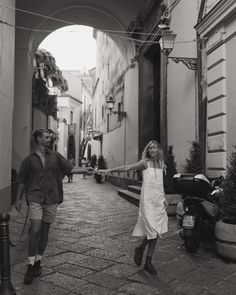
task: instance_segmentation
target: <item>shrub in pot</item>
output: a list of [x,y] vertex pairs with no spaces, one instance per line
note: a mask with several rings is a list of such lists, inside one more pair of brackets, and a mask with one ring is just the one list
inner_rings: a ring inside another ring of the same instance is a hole
[[[190,145],[189,155],[184,164],[182,165],[184,174],[185,173],[198,174],[203,174],[205,170],[204,159],[204,151],[201,145],[197,141],[194,141],[190,142],[191,146]],[[178,220],[179,220],[179,225],[182,225],[182,219],[184,211],[183,204],[181,198],[178,202],[176,211]]]
[[[236,224],[236,151],[233,151],[229,160],[229,165],[228,163],[226,175],[222,185],[223,190],[224,194],[224,197],[222,201],[222,218],[224,222],[232,224]],[[236,146],[234,146],[235,150]]]
[[165,192],[169,205],[167,212],[168,216],[175,216],[176,214],[176,208],[177,204],[180,199],[179,195],[176,195],[173,189],[173,177],[177,172],[176,167],[175,156],[173,151],[173,147],[171,144],[168,148],[167,155],[165,160],[166,168],[166,172],[164,175],[164,188]]
[[165,192],[168,193],[173,193],[173,177],[177,172],[176,167],[175,156],[173,150],[173,146],[168,146],[168,149],[166,158],[165,162],[166,166],[166,172],[164,175],[164,184]]
[[216,248],[219,255],[225,258],[231,259],[236,261],[236,149],[235,151],[236,146],[234,146],[234,150],[232,153],[228,164],[225,178],[221,186],[223,188],[223,192],[221,200],[221,216],[220,221],[217,222],[215,231],[216,241]]
[[190,157],[185,160],[185,165],[184,163],[183,168],[184,172],[188,173],[199,174],[204,174],[205,170],[204,163],[204,152],[200,144],[196,141],[192,141],[191,144],[189,156]]

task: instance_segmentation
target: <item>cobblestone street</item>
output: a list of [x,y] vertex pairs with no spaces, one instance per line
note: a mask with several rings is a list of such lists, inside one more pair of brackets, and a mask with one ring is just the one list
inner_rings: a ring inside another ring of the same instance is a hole
[[[157,276],[150,275],[134,264],[133,259],[134,249],[140,240],[130,236],[137,217],[138,211],[137,207],[118,196],[116,187],[108,183],[97,184],[91,176],[84,180],[82,175],[75,175],[72,183],[64,182],[64,202],[59,208],[56,223],[51,227],[49,241],[43,262],[43,272],[40,278],[34,281],[32,285],[24,285],[22,281],[26,270],[28,223],[22,240],[16,248],[11,248],[11,267],[12,283],[18,295],[77,294],[89,295],[98,294],[124,294],[150,294],[170,295],[174,294],[203,295],[234,295],[236,288],[236,264],[225,262],[212,254],[201,249],[196,255],[190,255],[183,249],[177,249],[181,242],[175,217],[169,218],[169,232],[164,238],[159,240],[154,256],[153,263],[159,272]],[[10,235],[12,242],[16,243],[24,223],[26,209],[21,213],[17,213],[14,208],[10,214]]]

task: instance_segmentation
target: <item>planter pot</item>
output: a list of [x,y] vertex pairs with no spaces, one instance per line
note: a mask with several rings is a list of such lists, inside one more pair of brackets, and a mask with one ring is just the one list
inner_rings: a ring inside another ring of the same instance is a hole
[[236,261],[236,224],[231,224],[225,223],[222,221],[218,221],[216,224],[215,230],[216,244],[216,250],[219,255],[220,256],[227,259],[234,261]]
[[167,215],[170,216],[176,216],[176,209],[178,202],[180,199],[180,195],[176,194],[165,194],[169,205],[167,209]]

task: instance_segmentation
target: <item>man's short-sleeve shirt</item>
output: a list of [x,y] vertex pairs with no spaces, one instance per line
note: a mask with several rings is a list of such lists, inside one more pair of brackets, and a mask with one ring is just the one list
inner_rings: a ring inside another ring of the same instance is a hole
[[20,170],[18,176],[18,182],[24,183],[27,198],[28,202],[35,202],[39,203],[52,204],[61,203],[63,200],[63,188],[62,184],[63,176],[70,173],[73,167],[74,166],[61,155],[55,151],[47,150],[45,154],[45,166],[44,168],[40,157],[35,153],[33,153],[24,159],[21,165]]

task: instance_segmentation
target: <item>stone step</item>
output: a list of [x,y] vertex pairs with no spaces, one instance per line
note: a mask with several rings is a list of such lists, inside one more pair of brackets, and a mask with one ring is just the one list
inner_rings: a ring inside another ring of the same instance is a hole
[[131,204],[132,202],[135,206],[139,206],[139,195],[135,193],[128,190],[118,190],[118,194],[123,198],[130,202]]
[[129,185],[128,188],[128,190],[134,193],[139,194],[141,193],[141,186],[131,185]]

